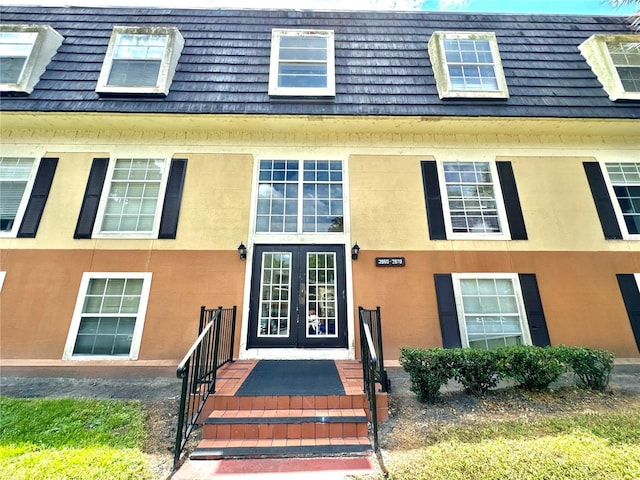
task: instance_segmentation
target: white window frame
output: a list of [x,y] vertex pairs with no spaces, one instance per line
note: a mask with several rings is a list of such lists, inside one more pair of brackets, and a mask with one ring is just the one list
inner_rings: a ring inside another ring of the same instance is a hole
[[34,161],[31,172],[27,181],[23,195],[16,213],[12,229],[7,232],[0,231],[0,238],[15,238],[22,222],[32,191],[37,173],[40,165],[40,158],[37,157],[27,156],[2,155],[1,158],[16,158],[33,159]]
[[[115,360],[130,361],[138,359],[141,341],[148,304],[151,285],[152,272],[85,272],[82,277],[75,307],[67,339],[63,353],[63,360]],[[140,302],[136,319],[130,352],[128,356],[94,355],[74,355],[73,353],[82,317],[82,311],[89,282],[93,279],[143,279],[143,285],[140,297]]]
[[[436,162],[438,171],[438,175],[447,239],[476,240],[510,240],[511,236],[502,191],[495,161],[491,160],[440,160]],[[490,233],[488,232],[454,232],[452,222],[446,183],[444,168],[444,163],[488,163],[490,168],[498,216],[501,228],[501,232]]]
[[[335,56],[334,31],[330,30],[272,29],[268,94],[271,96],[287,96],[294,97],[298,96],[311,97],[335,97]],[[313,36],[326,38],[327,46],[327,87],[322,88],[300,87],[278,87],[280,56],[280,39],[287,36]]]
[[[503,69],[496,36],[494,32],[461,32],[435,31],[428,42],[428,51],[434,73],[437,88],[440,98],[494,98],[505,99],[509,98],[508,88]],[[444,43],[447,39],[468,40],[484,40],[489,42],[493,61],[493,67],[497,85],[497,90],[486,90],[454,89],[451,84]]]
[[[158,237],[160,223],[166,191],[170,166],[171,158],[162,155],[154,156],[155,155],[146,156],[134,155],[130,156],[118,155],[119,156],[110,158],[109,164],[102,191],[99,205],[93,229],[92,238],[133,238],[137,239],[156,238]],[[102,231],[102,223],[107,204],[116,163],[117,159],[142,159],[146,160],[151,159],[163,160],[165,165],[160,182],[158,197],[153,225],[153,229],[147,232],[143,231],[139,232],[130,231],[114,232],[106,232]]]
[[599,162],[602,174],[604,178],[617,221],[624,240],[640,240],[640,234],[630,234],[624,219],[624,216],[615,192],[614,189],[613,183],[610,179],[606,165],[613,163],[631,163],[640,165],[640,161],[636,162],[630,161],[601,161]]
[[578,48],[611,100],[640,100],[640,91],[636,92],[626,92],[619,77],[617,69],[614,64],[607,46],[608,43],[636,43],[640,42],[640,38],[637,34],[619,35],[595,34],[578,46]]
[[[270,243],[278,241],[288,242],[295,241],[307,241],[312,238],[320,243],[329,239],[334,242],[339,241],[335,238],[348,235],[347,216],[347,211],[349,203],[348,191],[347,165],[344,159],[334,156],[329,156],[325,158],[307,157],[269,156],[256,159],[254,189],[251,217],[251,228],[255,237],[261,238],[263,242]],[[257,231],[258,210],[260,178],[260,165],[261,161],[282,161],[287,162],[294,161],[298,162],[298,172],[299,176],[296,182],[298,186],[297,207],[296,217],[297,221],[297,232],[271,232]],[[303,212],[304,202],[303,190],[305,184],[319,184],[304,180],[304,161],[341,161],[342,187],[342,206],[343,232],[303,232],[304,216]]]
[[4,271],[0,271],[0,292],[1,292],[3,287],[4,281],[6,277],[6,272]]
[[[114,26],[112,32],[96,88],[96,93],[107,94],[127,94],[168,95],[170,88],[184,44],[184,39],[176,27],[142,27]],[[107,84],[113,63],[113,57],[116,46],[118,35],[155,35],[168,37],[155,86],[115,86]]]
[[5,92],[19,92],[30,94],[59,48],[65,38],[51,27],[47,25],[29,25],[1,24],[0,31],[6,32],[29,33],[37,33],[37,34],[29,55],[24,65],[20,76],[17,82],[13,83],[0,83],[0,91]]
[[640,291],[640,273],[635,273],[634,276],[638,289],[639,293]]
[[519,312],[519,320],[522,339],[524,345],[532,345],[527,314],[524,303],[522,291],[518,274],[514,273],[452,273],[452,280],[460,334],[461,339],[461,343],[464,348],[469,348],[469,342],[465,319],[462,297],[460,280],[467,279],[508,279],[512,281]]

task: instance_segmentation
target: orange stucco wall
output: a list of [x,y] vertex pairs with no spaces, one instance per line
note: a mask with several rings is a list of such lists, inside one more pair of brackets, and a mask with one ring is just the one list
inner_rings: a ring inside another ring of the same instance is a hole
[[[0,303],[0,347],[3,359],[61,359],[68,334],[83,272],[152,272],[151,288],[142,337],[139,360],[166,360],[179,361],[197,336],[200,306],[215,307],[221,305],[225,307],[238,306],[237,333],[240,328],[245,263],[239,260],[237,251],[95,250],[6,250],[1,254],[2,268],[7,272]],[[236,333],[236,354],[239,335]]]
[[[506,273],[536,273],[542,303],[552,344],[578,345],[612,350],[618,357],[638,357],[640,353],[637,348],[615,274],[640,272],[640,252],[538,252],[440,251],[418,252],[361,251],[359,258],[353,265],[354,291],[354,304],[368,308],[381,307],[385,360],[397,360],[402,346],[427,347],[442,347],[433,274],[438,273],[464,273],[485,272]],[[405,256],[406,267],[375,267],[376,256]]]

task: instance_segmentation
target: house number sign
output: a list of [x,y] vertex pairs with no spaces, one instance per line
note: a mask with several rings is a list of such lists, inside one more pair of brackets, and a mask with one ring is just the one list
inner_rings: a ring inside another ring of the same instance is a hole
[[397,267],[405,267],[405,257],[376,257],[376,267],[384,267],[388,266]]

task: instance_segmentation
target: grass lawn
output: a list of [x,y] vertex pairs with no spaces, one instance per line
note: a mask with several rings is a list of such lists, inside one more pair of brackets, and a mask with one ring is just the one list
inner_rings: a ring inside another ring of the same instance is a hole
[[141,403],[104,400],[41,399],[17,399],[0,397],[0,480],[65,479],[117,480],[152,479],[152,475],[141,449],[145,438],[144,423],[145,414]]
[[511,480],[515,479],[538,480],[636,480],[640,479],[640,405],[635,405],[625,410],[614,413],[585,413],[526,421],[512,421],[467,425],[448,425],[436,426],[420,439],[421,447],[405,451],[398,446],[387,454],[386,465],[392,480],[460,480],[464,479],[485,480]]

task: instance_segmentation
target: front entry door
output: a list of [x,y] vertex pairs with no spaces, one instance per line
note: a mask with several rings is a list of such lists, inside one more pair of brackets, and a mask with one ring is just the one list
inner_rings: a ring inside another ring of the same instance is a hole
[[248,348],[278,347],[283,348],[347,348],[347,335],[344,246],[328,245],[262,245],[255,247],[252,273],[251,296],[249,319]]

